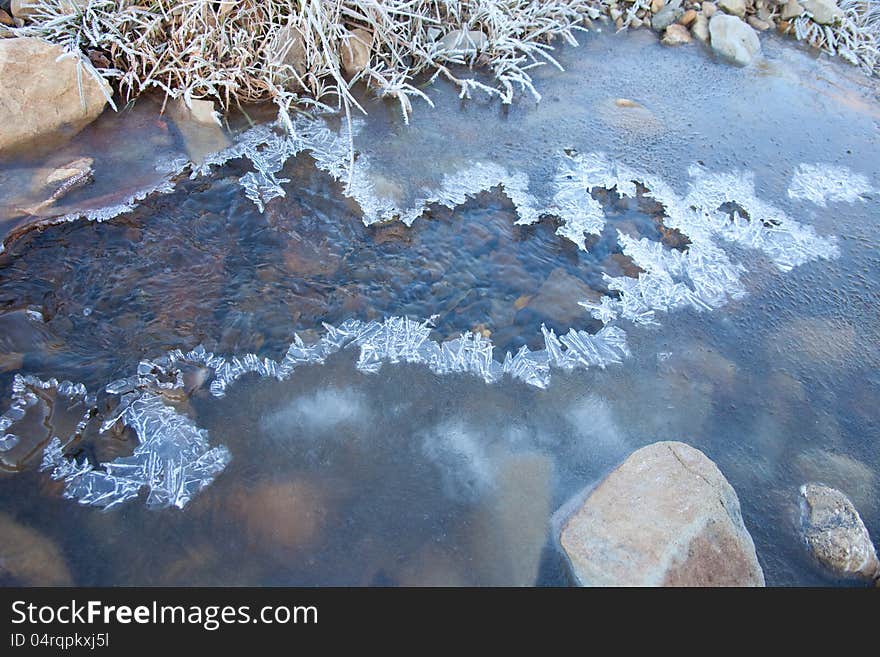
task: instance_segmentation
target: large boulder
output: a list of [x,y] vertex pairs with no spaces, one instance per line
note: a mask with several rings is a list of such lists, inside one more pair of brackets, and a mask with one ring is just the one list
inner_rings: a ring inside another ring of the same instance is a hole
[[808,546],[817,560],[837,575],[844,577],[880,578],[880,563],[868,532],[859,514],[849,499],[840,491],[821,484],[810,483],[801,487],[803,532]]
[[4,120],[0,122],[0,155],[23,148],[39,141],[49,142],[72,137],[101,113],[106,103],[105,90],[109,95],[110,89],[105,80],[98,81],[84,69],[76,72],[80,64],[73,58],[57,59],[65,52],[59,47],[34,38],[13,38],[0,40],[0,77],[3,87],[0,97],[0,115]]
[[764,577],[751,536],[744,526],[736,493],[713,462],[698,450],[679,442],[658,442],[637,450],[599,484],[563,525],[559,542],[568,558],[574,579],[585,586],[764,586]]
[[760,41],[755,30],[740,19],[731,15],[716,13],[709,22],[709,31],[713,50],[721,56],[741,66],[748,65],[761,50]]

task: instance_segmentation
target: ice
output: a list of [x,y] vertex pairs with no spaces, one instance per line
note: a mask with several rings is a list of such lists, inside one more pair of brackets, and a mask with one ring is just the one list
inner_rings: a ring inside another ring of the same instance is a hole
[[873,191],[873,187],[867,177],[853,172],[845,167],[823,164],[800,164],[795,172],[787,192],[790,198],[809,201],[821,207],[826,207],[828,201],[853,203],[858,200],[863,200],[863,196]]
[[109,509],[138,496],[142,488],[148,489],[146,504],[148,508],[183,507],[225,468],[231,457],[225,446],[210,447],[207,432],[195,426],[191,420],[165,404],[159,395],[145,391],[125,407],[120,417],[123,423],[133,428],[140,442],[131,455],[100,464],[99,468],[85,462],[79,463],[64,456],[60,441],[54,439],[44,451],[41,470],[49,471],[51,478],[65,482],[65,497],[76,500],[81,504]]
[[[59,381],[53,378],[46,380],[30,375],[16,374],[13,380],[12,389],[12,397],[10,406],[4,414],[0,416],[0,433],[12,428],[14,424],[24,419],[28,408],[38,403],[39,399],[33,390],[44,390],[55,389],[59,397],[66,398],[72,401],[79,401],[84,404],[85,410],[82,417],[77,424],[71,436],[65,437],[66,444],[72,441],[82,432],[94,413],[96,400],[93,395],[89,394],[84,385],[67,381]],[[8,433],[0,439],[0,452],[9,451],[20,443],[20,437],[12,433]]]

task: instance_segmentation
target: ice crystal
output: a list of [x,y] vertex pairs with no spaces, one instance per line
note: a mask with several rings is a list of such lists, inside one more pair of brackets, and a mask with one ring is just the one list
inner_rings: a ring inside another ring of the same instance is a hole
[[847,168],[839,166],[818,164],[801,164],[795,172],[788,190],[788,196],[793,199],[805,200],[825,208],[828,201],[852,203],[863,198],[864,195],[873,191],[873,187],[866,176],[852,172]]

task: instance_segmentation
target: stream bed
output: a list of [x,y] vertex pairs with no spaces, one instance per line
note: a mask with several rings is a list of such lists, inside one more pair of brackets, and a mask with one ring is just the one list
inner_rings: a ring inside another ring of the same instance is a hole
[[[849,67],[772,38],[764,40],[765,60],[747,69],[730,68],[699,47],[665,48],[649,33],[585,35],[582,47],[559,52],[565,73],[548,67],[536,74],[541,104],[524,97],[507,108],[485,98],[462,99],[441,82],[427,90],[436,108],[420,105],[407,125],[395,105],[363,96],[367,116],[355,119],[355,172],[349,170],[345,122],[306,118],[302,144],[273,142],[240,121],[219,138],[164,124],[151,100],[120,116],[104,117],[50,160],[89,155],[97,162],[94,181],[38,220],[117,207],[100,221],[72,220],[30,231],[15,184],[46,164],[38,160],[0,164],[0,228],[10,236],[0,259],[0,409],[9,420],[0,432],[0,534],[9,558],[0,568],[0,584],[111,585],[565,585],[569,578],[555,539],[563,508],[641,445],[670,438],[703,449],[736,488],[768,585],[844,585],[813,563],[799,535],[798,487],[819,480],[849,494],[873,536],[880,536],[880,240],[877,213],[880,103],[876,84]],[[256,133],[263,141],[212,160],[205,144],[240,144]],[[184,169],[186,157],[209,165]]]

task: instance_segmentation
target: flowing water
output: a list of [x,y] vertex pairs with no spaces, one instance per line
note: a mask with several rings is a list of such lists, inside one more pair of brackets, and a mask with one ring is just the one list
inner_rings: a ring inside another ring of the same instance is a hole
[[[851,69],[768,39],[765,63],[745,70],[720,64],[699,48],[663,49],[650,34],[588,34],[582,47],[560,53],[565,73],[547,69],[539,74],[540,105],[524,98],[509,108],[479,97],[465,102],[443,84],[429,89],[437,108],[419,107],[408,126],[393,105],[368,99],[354,140],[363,193],[346,189],[346,175],[330,175],[321,153],[299,152],[275,171],[286,194],[257,209],[240,183],[255,165],[235,158],[200,177],[177,176],[174,187],[105,222],[71,221],[26,233],[35,220],[15,209],[30,204],[4,190],[4,232],[18,232],[0,256],[0,392],[9,400],[16,374],[81,382],[96,398],[94,408],[48,385],[11,428],[19,442],[0,452],[0,522],[8,565],[0,569],[3,583],[282,585],[335,584],[565,584],[568,578],[554,539],[563,506],[638,447],[662,439],[682,440],[703,450],[733,483],[769,584],[840,584],[811,561],[798,535],[798,486],[818,479],[849,494],[873,535],[880,535],[880,316],[876,190],[880,162],[877,87]],[[552,375],[535,378],[490,374],[485,363],[463,367],[382,352],[383,367],[365,367],[357,348],[333,349],[280,377],[245,374],[216,389],[205,363],[188,365],[181,389],[161,388],[166,405],[228,451],[228,461],[179,504],[144,504],[145,495],[100,509],[63,496],[87,498],[39,467],[49,439],[77,434],[64,448],[67,465],[120,462],[145,439],[120,422],[99,433],[123,390],[103,392],[109,382],[138,373],[138,362],[200,345],[220,355],[253,353],[280,363],[296,333],[306,350],[347,321],[432,318],[430,339],[440,344],[465,334],[493,347],[496,362],[524,347],[549,363]],[[198,160],[207,147],[189,132],[154,116],[156,107],[144,102],[131,117],[105,117],[51,159],[0,164],[8,184],[83,154],[96,158],[94,181],[45,216],[114,205],[167,179],[182,154]],[[576,178],[593,152],[629,172],[633,188],[591,185],[581,201],[603,218],[594,231],[568,231],[557,196],[570,165]],[[601,334],[603,321],[578,302],[596,307],[605,297],[628,346],[575,368],[554,357],[546,332]],[[663,304],[638,295],[631,284],[659,279],[679,258],[689,259],[679,278],[693,295]],[[709,203],[723,210],[720,225],[684,221],[691,204]],[[364,225],[371,201],[418,220]],[[841,183],[822,197],[822,184],[796,185],[814,163]],[[513,193],[515,175],[525,176],[530,202]],[[473,164],[490,163],[504,172],[498,180]],[[529,204],[560,210],[527,217]],[[723,189],[705,201],[710,185]]]

